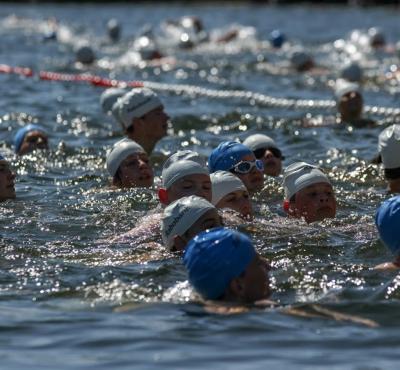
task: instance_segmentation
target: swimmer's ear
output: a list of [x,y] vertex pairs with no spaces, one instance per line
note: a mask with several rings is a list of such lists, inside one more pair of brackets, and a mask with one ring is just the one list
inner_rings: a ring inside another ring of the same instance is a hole
[[164,188],[159,188],[158,192],[158,196],[161,204],[162,203],[163,205],[167,205],[169,204],[167,190]]
[[174,241],[175,250],[178,251],[184,251],[186,247],[187,243],[187,242],[183,237],[179,235],[175,235],[173,239]]

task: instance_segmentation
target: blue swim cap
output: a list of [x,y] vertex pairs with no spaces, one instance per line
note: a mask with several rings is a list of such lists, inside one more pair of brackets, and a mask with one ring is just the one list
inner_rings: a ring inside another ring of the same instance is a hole
[[13,141],[15,149],[15,152],[18,153],[25,137],[29,132],[34,131],[39,131],[45,134],[47,134],[44,128],[38,125],[32,124],[30,124],[26,126],[19,129],[15,135]]
[[206,299],[217,299],[222,296],[232,279],[241,275],[256,255],[256,251],[251,241],[246,235],[230,229],[222,227],[218,227],[200,233],[190,241],[184,255],[184,263],[188,271],[189,281],[194,288]]
[[400,255],[400,238],[398,234],[398,230],[400,229],[400,196],[395,196],[383,202],[376,212],[375,221],[380,237],[383,242],[388,249],[395,255]]
[[273,47],[278,48],[282,47],[283,44],[286,40],[286,38],[284,34],[279,30],[273,30],[270,34],[269,40],[273,46]]
[[234,167],[244,156],[249,155],[253,155],[253,152],[246,146],[240,143],[232,141],[227,141],[219,144],[211,153],[208,160],[208,166],[211,174],[212,173],[218,170],[228,171]]

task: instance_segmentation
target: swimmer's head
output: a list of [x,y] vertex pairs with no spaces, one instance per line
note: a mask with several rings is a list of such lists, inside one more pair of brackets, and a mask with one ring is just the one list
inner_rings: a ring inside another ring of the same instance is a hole
[[256,159],[252,151],[246,146],[240,143],[231,141],[220,143],[211,153],[209,157],[208,164],[211,173],[219,170],[226,171],[230,171],[241,179],[250,193],[254,193],[262,189],[264,181],[263,176],[263,165],[262,161]]
[[126,90],[122,88],[111,88],[107,89],[101,94],[100,99],[100,104],[102,109],[105,114],[111,114],[113,105],[117,102],[117,100],[127,93],[127,90]]
[[16,197],[15,188],[15,178],[16,176],[14,172],[10,169],[8,161],[0,154],[0,202],[9,199],[13,199]]
[[376,225],[379,233],[380,238],[383,242],[386,247],[396,256],[400,256],[400,240],[396,231],[400,228],[400,196],[395,196],[383,202],[378,209],[376,213],[375,220]]
[[13,141],[15,152],[20,155],[26,154],[31,152],[37,149],[48,149],[48,136],[46,130],[42,127],[38,125],[34,124],[30,124],[26,126],[19,129],[15,135]]
[[314,67],[315,64],[313,59],[311,55],[301,49],[297,49],[292,52],[290,56],[290,60],[291,64],[296,71],[301,72],[307,71]]
[[348,81],[353,82],[359,83],[362,81],[363,77],[363,70],[360,65],[356,62],[352,62],[348,64],[347,64],[341,69],[340,73],[340,77]]
[[216,227],[221,226],[221,219],[215,207],[205,199],[194,195],[186,197],[180,198],[167,206],[164,210],[161,227],[161,231],[164,244],[167,248],[173,251],[183,251],[189,240],[202,231]]
[[270,293],[268,274],[269,267],[265,260],[258,255],[251,241],[245,234],[221,227],[202,232],[193,238],[187,247],[184,256],[184,264],[187,269],[190,283],[205,300],[221,300],[245,303],[251,303],[269,297]]
[[162,56],[155,43],[154,40],[146,35],[143,35],[137,39],[134,43],[134,48],[140,55],[142,60],[152,60],[161,58]]
[[342,121],[348,122],[352,122],[357,120],[361,118],[363,109],[363,98],[358,84],[347,81],[343,79],[339,79],[336,81],[335,92],[335,96],[337,103],[338,110],[341,116]]
[[75,55],[76,61],[87,65],[91,64],[95,61],[96,57],[94,52],[92,48],[88,44],[84,43],[83,43],[76,46],[74,52],[75,50]]
[[121,29],[120,24],[117,19],[113,18],[111,19],[109,19],[107,23],[107,32],[110,39],[110,40],[114,41],[114,42],[119,40],[121,32]]
[[284,44],[286,40],[286,36],[280,30],[276,29],[271,32],[269,36],[269,40],[271,44],[274,48],[281,48],[283,44]]
[[167,159],[163,166],[162,173],[162,188],[159,189],[158,195],[161,203],[166,205],[184,196],[195,195],[202,197],[211,202],[212,192],[209,172],[204,159],[198,153],[188,150],[184,150],[175,153]]
[[263,161],[264,169],[264,174],[271,176],[277,176],[281,173],[282,169],[282,161],[284,158],[281,151],[278,147],[273,139],[266,135],[260,134],[255,134],[248,137],[244,140],[243,144],[250,148],[253,152],[256,158]]
[[386,41],[385,36],[383,32],[380,28],[374,27],[373,27],[368,30],[369,43],[372,48],[380,48],[385,46],[386,45]]
[[210,175],[212,187],[212,204],[219,208],[227,208],[235,210],[245,217],[251,217],[253,213],[251,201],[246,187],[242,181],[238,177],[227,171],[216,171]]
[[142,187],[151,187],[153,184],[153,171],[146,153],[144,149],[140,145],[133,141],[128,139],[124,139],[116,143],[107,157],[106,163],[108,171],[113,178],[113,185],[121,188]]
[[316,221],[320,221],[326,218],[334,218],[336,214],[336,201],[332,185],[328,177],[317,167],[304,162],[298,162],[286,167],[284,174],[283,185],[285,193],[284,210],[291,216],[297,218],[304,218],[307,223],[311,223]]

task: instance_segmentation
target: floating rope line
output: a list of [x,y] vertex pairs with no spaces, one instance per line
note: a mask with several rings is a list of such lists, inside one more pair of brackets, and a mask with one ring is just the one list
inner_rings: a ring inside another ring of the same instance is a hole
[[[68,74],[45,71],[41,71],[37,74],[40,80],[68,82],[85,82],[96,86],[105,87],[129,87],[134,88],[143,87],[147,87],[157,91],[166,91],[179,95],[184,94],[202,96],[210,98],[223,99],[238,99],[243,101],[247,101],[250,105],[259,105],[276,108],[299,109],[313,110],[318,109],[332,110],[336,109],[336,102],[332,100],[294,99],[272,97],[261,93],[239,90],[220,90],[185,84],[170,84],[147,81],[127,81],[104,78],[99,76],[88,74]],[[364,113],[382,116],[400,116],[400,108],[372,106],[368,105],[364,107]],[[21,75],[25,77],[34,77],[34,72],[30,68],[18,67],[12,67],[5,65],[0,65],[0,73],[15,74]]]

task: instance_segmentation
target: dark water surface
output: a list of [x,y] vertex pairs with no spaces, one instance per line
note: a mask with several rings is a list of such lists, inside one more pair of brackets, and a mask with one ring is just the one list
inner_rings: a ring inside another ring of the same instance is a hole
[[[377,238],[373,218],[377,206],[387,195],[380,169],[367,164],[376,152],[378,134],[384,126],[353,130],[348,127],[302,128],[301,123],[305,117],[323,119],[334,112],[323,110],[301,110],[255,105],[245,100],[223,99],[158,92],[175,124],[173,134],[158,144],[154,158],[158,176],[163,156],[184,147],[197,150],[206,155],[223,139],[245,138],[249,133],[262,132],[275,138],[290,163],[296,160],[314,161],[327,169],[336,187],[339,209],[336,219],[309,226],[280,218],[283,193],[279,180],[268,180],[266,188],[257,198],[257,219],[243,229],[250,231],[259,250],[272,261],[273,298],[284,305],[290,304],[308,309],[315,303],[332,310],[375,320],[380,326],[376,328],[333,319],[296,317],[284,314],[279,309],[257,310],[233,316],[206,315],[198,305],[187,301],[190,291],[184,283],[186,275],[179,259],[153,250],[144,243],[155,239],[151,234],[127,243],[111,243],[110,239],[132,228],[148,210],[158,205],[154,191],[112,191],[108,189],[104,157],[109,146],[122,136],[110,120],[100,110],[99,99],[102,89],[88,84],[49,82],[9,75],[0,75],[0,134],[2,150],[17,172],[17,199],[0,204],[1,243],[0,262],[0,369],[189,369],[281,369],[398,369],[400,317],[400,281],[396,273],[377,273],[370,267],[392,258]],[[73,72],[71,45],[43,42],[38,27],[28,23],[13,28],[6,21],[11,13],[39,23],[53,15],[78,35],[91,39],[99,57],[115,57],[121,55],[129,40],[147,23],[156,25],[163,20],[187,14],[198,14],[208,28],[222,28],[235,22],[256,28],[259,40],[266,40],[271,29],[280,28],[295,42],[300,41],[314,50],[327,65],[335,65],[322,51],[324,44],[344,36],[354,28],[382,27],[391,43],[400,39],[399,12],[397,8],[295,7],[168,5],[1,5],[0,10],[0,63],[29,66],[35,70]],[[247,45],[239,45],[239,50],[217,49],[178,53],[176,58],[193,64],[178,64],[167,70],[144,66],[107,70],[93,67],[92,73],[124,79],[198,85],[216,89],[255,91],[279,97],[311,99],[330,99],[329,77],[273,75],[257,68],[257,61],[276,57],[263,49],[256,51]],[[17,128],[30,121],[39,122],[50,132],[51,150],[17,159],[11,151],[12,137]],[[373,106],[400,107],[397,85],[371,83],[364,88],[366,103]],[[124,40],[117,46],[100,48],[109,17],[118,18],[123,26]],[[372,117],[385,126],[393,121],[377,115]],[[57,146],[62,140],[66,148]]]

